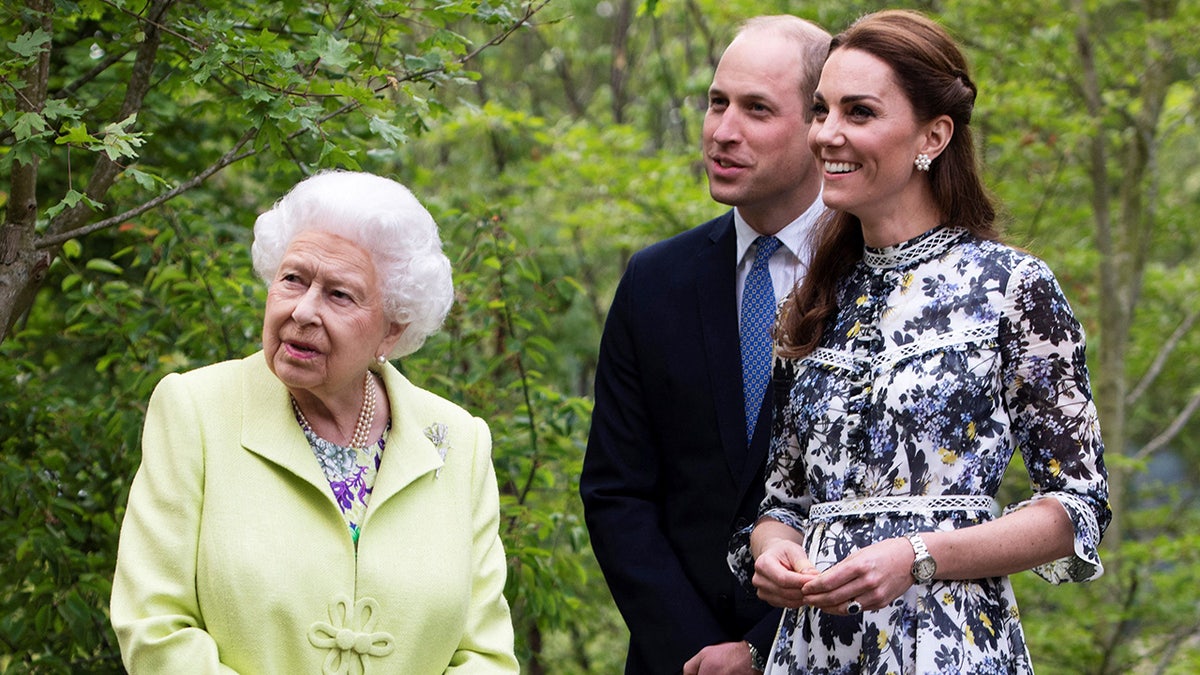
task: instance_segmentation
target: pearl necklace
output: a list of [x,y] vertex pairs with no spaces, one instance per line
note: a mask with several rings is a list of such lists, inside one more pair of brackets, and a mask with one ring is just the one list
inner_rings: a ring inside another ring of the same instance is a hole
[[[366,448],[368,443],[371,429],[375,415],[376,395],[376,390],[373,384],[370,371],[368,371],[364,380],[363,403],[358,418],[354,432],[347,447],[354,448]],[[291,399],[292,406],[302,428],[306,431],[311,432],[312,428],[294,396]]]

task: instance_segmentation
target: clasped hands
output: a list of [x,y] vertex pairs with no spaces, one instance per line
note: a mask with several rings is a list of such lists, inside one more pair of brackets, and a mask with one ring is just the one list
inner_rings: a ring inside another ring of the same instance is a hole
[[759,598],[775,606],[791,608],[810,606],[831,614],[845,615],[857,612],[847,610],[851,603],[858,603],[854,610],[871,610],[882,608],[901,595],[914,583],[910,572],[915,553],[905,538],[890,538],[858,550],[823,572],[818,571],[809,559],[800,543],[790,539],[778,538],[766,544],[755,559],[753,580]]

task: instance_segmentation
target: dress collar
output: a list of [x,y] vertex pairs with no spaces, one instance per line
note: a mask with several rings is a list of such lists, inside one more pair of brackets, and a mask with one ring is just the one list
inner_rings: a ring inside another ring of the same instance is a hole
[[911,239],[888,247],[876,248],[865,246],[863,260],[868,267],[880,269],[894,269],[929,260],[940,256],[966,236],[968,232],[965,228],[959,227],[938,226]]

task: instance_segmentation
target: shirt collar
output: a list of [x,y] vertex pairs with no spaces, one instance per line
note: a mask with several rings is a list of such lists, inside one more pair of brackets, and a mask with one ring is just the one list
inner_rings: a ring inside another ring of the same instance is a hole
[[[806,261],[811,244],[809,237],[816,222],[825,211],[825,206],[820,194],[807,210],[774,235],[780,240],[784,248],[799,260]],[[736,207],[734,207],[734,224],[736,235],[736,260],[740,263],[755,240],[761,235],[748,225]]]

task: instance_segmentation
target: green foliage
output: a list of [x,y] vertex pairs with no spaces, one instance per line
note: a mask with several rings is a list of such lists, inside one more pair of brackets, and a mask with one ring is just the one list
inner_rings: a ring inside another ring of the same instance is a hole
[[1015,576],[1014,583],[1031,652],[1038,669],[1053,673],[1194,673],[1200,665],[1200,648],[1195,639],[1195,629],[1200,623],[1200,610],[1194,598],[1200,564],[1200,540],[1194,497],[1182,501],[1177,490],[1155,484],[1159,505],[1131,512],[1132,530],[1157,533],[1123,542],[1118,550],[1110,550],[1106,560],[1106,575],[1091,583],[1050,586],[1029,572]]
[[[460,299],[441,339],[422,350],[428,356],[404,365],[413,375],[489,420],[494,440],[494,460],[501,489],[506,549],[511,561],[507,592],[518,624],[544,631],[569,625],[585,605],[579,596],[585,574],[586,536],[575,494],[582,455],[581,441],[590,415],[590,403],[581,397],[564,395],[546,377],[544,371],[557,356],[554,344],[544,337],[554,315],[571,302],[575,287],[546,278],[520,236],[497,219],[467,212],[441,220],[448,237],[455,239],[463,253],[455,260],[457,294]],[[536,658],[529,645],[521,645],[523,659]]]
[[129,226],[113,237],[110,257],[83,260],[79,244],[70,245],[53,268],[45,293],[56,297],[5,343],[0,361],[0,427],[8,431],[0,437],[0,488],[5,496],[0,519],[0,549],[15,552],[0,574],[0,672],[106,673],[120,670],[119,654],[106,616],[119,526],[129,484],[140,457],[138,441],[146,400],[163,374],[242,354],[258,339],[254,328],[263,293],[248,275],[247,232],[241,228],[215,227],[200,217],[167,213],[158,226]]

